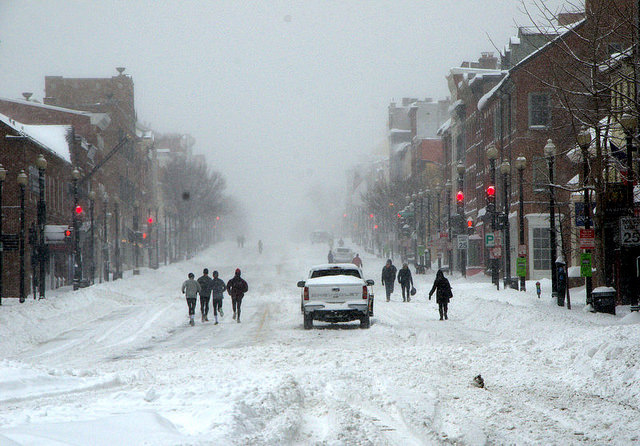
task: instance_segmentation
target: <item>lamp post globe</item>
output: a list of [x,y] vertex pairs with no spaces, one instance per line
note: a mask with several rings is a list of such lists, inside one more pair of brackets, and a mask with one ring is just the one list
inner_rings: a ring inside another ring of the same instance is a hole
[[620,122],[623,127],[625,131],[625,132],[630,133],[634,131],[637,125],[637,117],[628,113],[624,113],[620,118]]
[[46,170],[47,166],[47,162],[45,158],[41,153],[36,160],[36,165],[38,169],[42,170]]
[[521,156],[517,158],[514,163],[515,167],[518,171],[523,171],[526,167],[527,162],[526,157],[522,156]]
[[498,151],[494,144],[492,142],[488,147],[486,153],[487,151],[487,158],[491,161],[495,161],[498,157]]
[[544,155],[547,160],[552,159],[556,154],[556,147],[552,140],[548,139],[547,143],[544,148]]
[[592,141],[591,134],[584,126],[581,131],[578,133],[577,138],[578,145],[584,150],[588,149]]

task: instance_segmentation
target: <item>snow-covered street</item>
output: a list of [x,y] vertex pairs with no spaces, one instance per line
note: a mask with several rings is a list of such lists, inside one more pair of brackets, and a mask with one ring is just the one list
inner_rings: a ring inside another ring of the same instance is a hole
[[[549,283],[543,282],[543,299],[538,299],[532,282],[526,292],[495,290],[486,277],[452,278],[453,293],[448,321],[439,321],[436,302],[426,297],[435,273],[414,277],[418,293],[411,303],[402,303],[398,286],[389,304],[379,283],[383,259],[363,255],[365,276],[376,281],[375,315],[370,330],[361,330],[358,323],[331,325],[316,322],[313,331],[303,331],[297,280],[303,279],[309,266],[325,261],[326,245],[292,244],[265,247],[263,255],[225,242],[191,260],[74,292],[54,293],[44,301],[3,300],[0,317],[0,445],[130,445],[317,444],[321,445],[522,444],[637,444],[640,440],[640,316],[621,306],[616,316],[583,312],[582,296],[574,291],[572,312],[557,306],[548,296]],[[187,307],[179,289],[189,270],[200,276],[203,267],[219,270],[225,282],[239,266],[249,284],[240,325],[231,320],[231,301],[225,294],[224,317],[219,325],[197,321],[195,327],[188,326]],[[487,388],[473,387],[472,378],[481,373]]]

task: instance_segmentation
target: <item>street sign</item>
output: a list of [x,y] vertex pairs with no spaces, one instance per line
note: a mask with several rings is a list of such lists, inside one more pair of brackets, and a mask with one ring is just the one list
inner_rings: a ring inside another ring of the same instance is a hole
[[502,252],[501,247],[492,247],[490,251],[490,259],[498,259],[502,257]]
[[527,245],[523,244],[519,244],[521,245],[518,245],[518,256],[521,257],[526,257],[527,255]]
[[485,234],[485,246],[489,248],[493,248],[495,245],[495,237],[493,233],[488,233],[490,234]]
[[526,257],[518,257],[516,261],[516,273],[518,277],[526,277],[527,264],[527,260]]
[[640,245],[640,218],[634,217],[622,217],[619,219],[620,223],[620,236],[621,244],[627,246],[636,246]]
[[581,253],[581,277],[592,277],[591,253]]
[[468,235],[458,235],[457,238],[457,246],[459,250],[468,249]]
[[595,229],[580,229],[579,233],[579,237],[580,249],[595,249]]

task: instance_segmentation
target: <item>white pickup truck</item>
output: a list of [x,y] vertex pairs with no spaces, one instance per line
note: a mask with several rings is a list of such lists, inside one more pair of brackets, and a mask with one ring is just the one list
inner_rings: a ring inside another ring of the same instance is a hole
[[373,314],[373,303],[374,297],[372,289],[374,284],[373,280],[363,280],[362,270],[354,264],[324,264],[311,267],[307,280],[298,282],[298,287],[302,288],[301,299],[301,308],[304,318],[304,329],[313,329],[313,320],[335,323],[359,320],[361,328],[370,328],[370,318]]

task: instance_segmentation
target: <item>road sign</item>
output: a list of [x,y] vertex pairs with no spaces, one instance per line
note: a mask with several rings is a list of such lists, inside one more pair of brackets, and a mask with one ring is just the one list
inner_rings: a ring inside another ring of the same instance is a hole
[[495,246],[495,237],[493,233],[488,233],[490,234],[485,234],[485,246],[491,248]]
[[468,235],[458,235],[457,238],[457,246],[459,250],[466,249],[468,249]]
[[526,277],[527,262],[526,257],[518,257],[516,261],[516,273],[518,277]]
[[579,234],[580,249],[595,249],[595,229],[580,229]]
[[521,257],[526,257],[527,255],[527,245],[523,244],[519,244],[521,245],[518,245],[518,256]]
[[591,253],[581,253],[581,277],[592,277]]
[[636,246],[640,245],[640,218],[634,217],[621,217],[619,221],[620,221],[620,236],[621,244],[627,246]]
[[494,247],[490,249],[490,259],[498,259],[502,257],[502,252],[501,247]]

